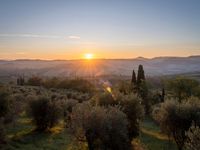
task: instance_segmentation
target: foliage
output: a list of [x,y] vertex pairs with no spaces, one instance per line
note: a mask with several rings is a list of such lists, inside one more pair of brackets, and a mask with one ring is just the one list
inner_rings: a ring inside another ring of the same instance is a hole
[[29,113],[31,116],[35,125],[37,126],[37,130],[39,131],[43,131],[47,129],[52,128],[58,122],[61,115],[61,110],[62,110],[59,104],[55,101],[50,100],[48,97],[40,97],[36,100],[32,100],[30,103],[30,111]]
[[131,83],[135,85],[136,85],[137,80],[136,77],[135,71],[133,69],[132,76]]
[[173,97],[178,99],[180,101],[183,99],[188,98],[192,96],[198,96],[198,95],[197,89],[199,88],[199,84],[198,81],[197,81],[193,79],[182,77],[178,77],[167,81],[167,87],[170,92],[171,90],[171,93]]
[[90,93],[93,92],[95,87],[94,87],[92,83],[87,80],[79,78],[75,79],[72,79],[67,82],[61,86],[63,87],[63,88],[75,90],[75,91],[86,92]]
[[135,78],[134,80],[135,73],[133,69],[132,79],[132,90],[134,93],[138,93],[137,94],[142,100],[142,105],[144,106],[145,114],[148,115],[150,111],[149,92],[148,88],[147,83],[145,80],[145,75],[144,70],[142,65],[139,65],[138,67],[138,71],[136,84],[133,84],[135,81],[134,82]]
[[138,87],[138,94],[140,98],[141,96],[142,102],[141,104],[144,106],[145,114],[148,115],[150,111],[150,102],[149,91],[147,85],[147,84],[144,80],[142,81],[141,81],[139,86]]
[[4,123],[2,118],[0,118],[0,150],[1,148],[1,144],[5,143],[6,140],[5,127]]
[[43,81],[41,80],[43,79],[37,76],[32,76],[32,77],[28,79],[27,84],[33,86],[41,86]]
[[135,137],[139,135],[139,124],[141,119],[143,118],[144,112],[143,108],[141,104],[141,99],[134,94],[130,94],[128,95],[124,95],[118,96],[119,105],[122,107],[122,111],[126,114],[128,121],[128,125],[129,137],[130,141],[133,137]]
[[137,85],[140,85],[141,82],[145,80],[145,76],[143,68],[142,64],[141,66],[140,64],[138,68],[137,81]]
[[200,126],[200,103],[199,99],[191,97],[191,98],[186,101],[184,101],[181,103],[179,103],[174,100],[169,100],[161,104],[160,108],[155,111],[154,112],[154,117],[160,125],[162,130],[163,131],[167,133],[168,135],[173,137],[179,149],[182,149],[185,142],[186,138],[185,132],[189,129],[193,121],[195,123],[193,124]]
[[[2,144],[6,142],[6,136],[5,132],[6,124],[11,123],[13,120],[13,115],[14,117],[13,110],[13,104],[9,96],[9,94],[5,89],[1,89],[0,92],[0,144]],[[0,147],[1,149],[1,145]]]
[[44,87],[49,88],[57,88],[59,83],[59,79],[55,77],[52,77],[54,78],[46,79],[43,83]]
[[18,115],[23,112],[26,108],[27,102],[27,98],[23,95],[25,94],[17,93],[16,94],[12,94],[11,93],[10,98],[12,102],[12,110],[16,116],[17,115]]
[[117,104],[117,100],[116,102],[115,100],[111,93],[110,93],[106,91],[101,93],[100,94],[99,92],[95,98],[95,101],[97,102],[95,102],[97,105],[104,106],[116,105]]
[[24,85],[25,83],[24,77],[23,76],[19,76],[21,77],[17,78],[17,85]]
[[67,127],[69,127],[71,124],[71,115],[73,107],[75,107],[78,103],[78,101],[76,100],[71,99],[67,100],[64,100],[61,104],[61,105],[63,108],[64,121],[65,121]]
[[3,90],[1,90],[0,93],[0,118],[5,117],[7,115],[11,108],[9,96],[9,93]]
[[128,138],[127,122],[126,115],[117,108],[113,107],[109,107],[107,108],[99,106],[94,107],[86,103],[76,105],[73,109],[72,116],[72,130],[76,138],[81,141],[87,141],[89,149],[91,150],[98,149],[108,149],[113,150],[117,149],[119,150],[130,149],[130,142]]
[[113,94],[107,92],[105,93],[99,94],[96,99],[97,103],[97,105],[109,107],[110,106],[117,106],[121,108],[121,112],[122,111],[126,114],[128,121],[128,127],[129,137],[130,141],[133,137],[135,137],[139,135],[139,124],[141,119],[143,118],[144,112],[143,108],[141,104],[141,98],[140,98],[135,94],[127,94],[125,95],[119,92],[114,91]]
[[[28,85],[35,86],[41,86],[50,89],[65,89],[80,92],[84,93],[88,93],[92,95],[95,90],[95,86],[88,80],[81,78],[67,79],[69,78],[56,78],[58,77],[48,78],[44,79],[39,77],[40,76],[31,76],[33,77],[29,78],[26,84]],[[37,94],[40,94],[40,90],[39,93]]]
[[186,145],[185,143],[186,149],[191,150],[199,150],[200,148],[200,128],[197,126],[192,125],[186,134],[187,138]]
[[115,88],[118,89],[116,90],[125,95],[128,94],[133,93],[131,92],[135,90],[135,86],[137,85],[133,84],[131,86],[130,82],[125,81],[121,80],[122,81],[118,81],[118,83]]

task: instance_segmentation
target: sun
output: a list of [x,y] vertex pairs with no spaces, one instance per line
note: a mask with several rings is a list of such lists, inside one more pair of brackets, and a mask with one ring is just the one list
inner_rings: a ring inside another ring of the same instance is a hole
[[90,60],[94,58],[94,55],[91,53],[86,53],[85,55],[84,53],[84,58],[88,60]]

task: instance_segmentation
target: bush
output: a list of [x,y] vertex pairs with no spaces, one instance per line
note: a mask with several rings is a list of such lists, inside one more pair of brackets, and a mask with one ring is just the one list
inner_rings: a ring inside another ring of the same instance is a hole
[[141,104],[141,99],[135,95],[134,94],[131,94],[127,95],[121,95],[121,97],[118,97],[119,105],[123,106],[122,107],[122,111],[126,114],[128,121],[128,125],[129,137],[131,141],[133,139],[131,138],[138,136],[139,134],[139,124],[141,119],[143,118],[144,114],[144,109]]
[[132,93],[134,91],[134,87],[133,86],[135,85],[132,85],[128,82],[130,81],[124,81],[122,80],[121,82],[120,80],[116,86],[116,89],[121,93],[125,95],[128,94]]
[[118,103],[113,97],[111,94],[112,93],[106,92],[102,92],[104,93],[99,93],[95,98],[95,103],[101,106],[105,106],[116,105]]
[[46,79],[43,83],[44,87],[49,88],[57,88],[57,87],[59,83],[59,79],[55,77],[48,79]]
[[73,107],[75,107],[78,103],[78,101],[77,100],[69,99],[71,100],[67,100],[63,101],[62,105],[63,109],[64,120],[66,124],[66,127],[70,127],[71,123],[71,115]]
[[129,150],[131,144],[129,138],[128,140],[127,120],[126,115],[117,108],[113,107],[108,107],[108,108],[97,106],[93,107],[90,105],[86,103],[76,105],[73,109],[72,114],[72,130],[76,138],[81,141],[87,141],[89,149],[92,150],[96,149],[125,150],[123,149]]
[[[6,137],[5,133],[6,125],[7,124],[13,121],[12,105],[12,101],[10,100],[9,93],[7,92],[3,89],[1,89],[0,94],[0,144],[2,144],[6,142]],[[1,145],[0,147],[1,149]]]
[[196,126],[196,127],[193,125],[192,125],[187,133],[186,132],[187,140],[185,145],[186,147],[186,149],[191,150],[200,150],[200,128]]
[[62,83],[61,82],[61,87],[64,88],[73,90],[85,93],[92,93],[94,91],[94,87],[92,83],[87,80],[79,78],[75,79],[68,80],[68,82],[66,81]]
[[139,134],[139,124],[144,115],[144,109],[141,103],[142,100],[137,95],[133,94],[127,94],[125,95],[119,92],[113,92],[113,94],[106,92],[103,93],[98,95],[95,99],[97,105],[109,107],[110,106],[119,106],[124,113],[126,114],[128,121],[128,125],[129,139],[132,140],[132,138],[138,136]]
[[193,121],[195,125],[200,126],[200,103],[199,99],[192,97],[186,101],[184,101],[181,103],[179,103],[174,100],[169,100],[162,104],[161,103],[160,109],[156,108],[157,109],[154,113],[154,117],[160,125],[162,130],[163,131],[168,134],[168,135],[173,137],[177,145],[180,150],[183,148],[186,138],[185,132],[189,129]]
[[59,104],[54,101],[51,100],[47,97],[40,97],[36,100],[32,100],[30,103],[30,111],[29,113],[33,119],[33,121],[37,127],[38,132],[39,131],[43,131],[47,129],[52,128],[57,122],[58,124],[59,119],[61,115],[62,110]]
[[9,112],[11,108],[11,102],[10,104],[9,94],[5,91],[0,91],[0,118],[5,117]]
[[1,148],[1,144],[4,144],[6,141],[5,128],[5,126],[2,118],[0,118],[0,150]]
[[184,99],[187,98],[188,98],[192,96],[198,96],[198,93],[196,89],[199,89],[199,85],[198,81],[197,81],[193,79],[182,77],[177,77],[177,78],[169,80],[168,82],[167,80],[167,87],[168,89],[171,93],[173,97],[178,99],[179,101],[179,102]]
[[34,76],[30,78],[29,78],[27,82],[28,85],[35,86],[41,86],[43,82],[42,80],[43,79],[37,76]]
[[27,100],[24,95],[25,94],[12,94],[10,97],[11,100],[13,104],[12,109],[12,110],[15,114],[15,115],[19,114],[23,112],[27,103],[27,101],[25,100]]

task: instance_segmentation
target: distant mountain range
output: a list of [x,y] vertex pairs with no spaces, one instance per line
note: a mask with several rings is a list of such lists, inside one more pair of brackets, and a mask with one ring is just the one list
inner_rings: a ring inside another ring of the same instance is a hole
[[156,57],[151,59],[140,57],[133,59],[107,59],[85,60],[26,60],[28,59],[20,60],[14,60],[10,61],[6,60],[0,60],[0,76],[13,76],[22,75],[29,76],[33,75],[48,76],[90,76],[113,75],[121,75],[130,76],[134,68],[137,73],[137,68],[139,64],[142,64],[146,73],[148,76],[163,75],[167,75],[180,74],[190,72],[200,72],[200,56],[191,56],[189,57]]

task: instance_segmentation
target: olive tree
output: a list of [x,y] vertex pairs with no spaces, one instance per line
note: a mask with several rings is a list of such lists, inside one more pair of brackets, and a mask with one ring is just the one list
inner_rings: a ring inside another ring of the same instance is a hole
[[188,98],[192,96],[198,96],[199,94],[197,90],[198,88],[199,90],[199,84],[197,80],[196,82],[196,80],[184,77],[176,77],[178,78],[171,79],[167,81],[167,87],[173,97],[178,99],[180,103],[180,101],[186,98]]
[[29,103],[30,108],[29,113],[33,120],[33,122],[36,126],[38,131],[43,131],[47,129],[51,128],[56,125],[57,121],[58,122],[61,115],[62,110],[60,106],[56,101],[52,101],[50,98],[46,97],[38,97],[38,99],[30,101],[30,105]]
[[100,149],[121,150],[125,150],[123,149],[129,150],[131,146],[131,142],[128,138],[128,131],[127,126],[128,122],[125,114],[117,108],[115,107],[111,107],[91,106],[90,104],[86,103],[81,103],[83,104],[78,104],[73,108],[71,122],[72,120],[72,123],[71,130],[76,138],[80,141],[86,141],[88,144],[88,148],[91,150]]
[[185,132],[188,131],[193,121],[196,126],[200,126],[200,102],[198,98],[191,97],[190,99],[183,101],[180,103],[174,100],[169,100],[161,104],[160,108],[154,111],[154,117],[160,125],[162,130],[163,131],[167,133],[168,135],[173,137],[177,145],[179,150],[181,150],[182,149],[187,138]]
[[139,135],[139,128],[140,122],[142,119],[144,115],[144,109],[141,104],[141,100],[142,101],[137,95],[133,94],[128,94],[130,95],[124,95],[118,96],[119,105],[122,107],[122,111],[126,114],[128,120],[128,124],[129,138],[131,140],[135,137]]
[[197,126],[192,125],[189,130],[190,131],[186,132],[186,134],[187,138],[186,143],[185,145],[186,149],[191,150],[200,150],[200,128]]

